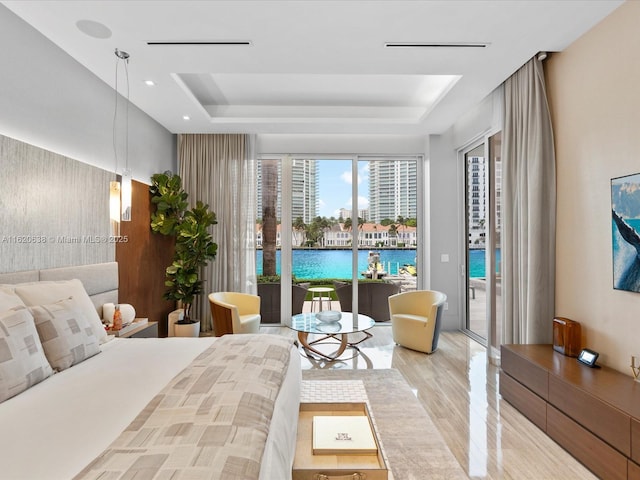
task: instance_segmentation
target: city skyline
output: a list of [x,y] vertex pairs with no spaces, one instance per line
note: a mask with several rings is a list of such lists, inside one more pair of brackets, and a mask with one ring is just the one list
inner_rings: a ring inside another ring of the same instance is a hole
[[[347,218],[343,211],[354,212],[353,199],[352,159],[326,159],[292,158],[292,187],[291,212],[293,221],[300,218],[308,225],[315,217],[336,218]],[[400,216],[408,218],[415,218],[417,214],[417,193],[416,189],[417,167],[415,159],[391,159],[387,160],[359,160],[357,173],[358,189],[357,216],[362,217],[369,221],[379,222],[385,219],[394,220]],[[282,189],[281,181],[282,163],[278,160],[278,173],[277,186],[278,194],[276,210],[277,219],[281,217],[282,205],[281,193]],[[258,182],[257,217],[261,218],[262,213],[261,208],[262,199],[261,164],[258,164]],[[370,195],[370,190],[374,188],[374,196]]]

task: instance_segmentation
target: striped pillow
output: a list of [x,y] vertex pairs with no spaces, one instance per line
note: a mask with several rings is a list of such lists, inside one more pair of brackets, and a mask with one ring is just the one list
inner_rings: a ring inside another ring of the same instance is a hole
[[15,307],[15,309],[0,313],[0,402],[16,395],[47,378],[54,373],[44,353],[43,348],[36,329],[33,317],[25,307]]

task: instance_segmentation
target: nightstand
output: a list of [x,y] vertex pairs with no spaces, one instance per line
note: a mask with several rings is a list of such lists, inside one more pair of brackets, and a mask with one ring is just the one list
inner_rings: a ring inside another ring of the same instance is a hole
[[142,325],[131,330],[123,334],[118,335],[118,338],[158,338],[158,322],[147,322]]

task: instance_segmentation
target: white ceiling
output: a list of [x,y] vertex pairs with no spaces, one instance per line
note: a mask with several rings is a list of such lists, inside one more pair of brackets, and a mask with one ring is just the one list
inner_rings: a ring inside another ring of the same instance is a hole
[[[117,48],[130,54],[128,69],[131,101],[173,133],[243,132],[266,133],[329,133],[422,134],[441,133],[539,51],[561,51],[623,2],[618,0],[448,1],[370,1],[366,0],[320,1],[44,1],[5,1],[1,2],[113,87],[117,60],[113,52]],[[250,45],[151,45],[147,42],[214,42],[245,41]],[[386,43],[438,44],[447,46],[422,48],[386,47]],[[144,80],[152,80],[156,86],[146,86]],[[486,47],[464,46],[460,44],[482,44]]]

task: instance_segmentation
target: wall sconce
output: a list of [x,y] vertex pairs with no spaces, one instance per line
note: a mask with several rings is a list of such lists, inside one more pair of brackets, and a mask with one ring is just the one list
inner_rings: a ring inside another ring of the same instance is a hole
[[[115,73],[115,104],[113,120],[113,143],[115,162],[115,168],[116,180],[110,182],[110,217],[112,236],[120,236],[120,221],[131,221],[132,189],[132,174],[128,162],[128,122],[129,100],[129,83],[128,68],[129,54],[116,48],[115,53],[117,59]],[[118,68],[120,63],[124,63],[126,82],[125,136],[125,167],[120,178],[118,178],[117,126],[118,112]]]
[[116,180],[110,182],[110,198],[109,196],[111,234],[116,237],[120,237],[120,231],[121,203],[120,199],[121,195],[121,188],[120,183]]
[[132,193],[132,179],[131,170],[126,167],[123,171],[121,179],[122,184],[121,189],[121,221],[131,221]]

